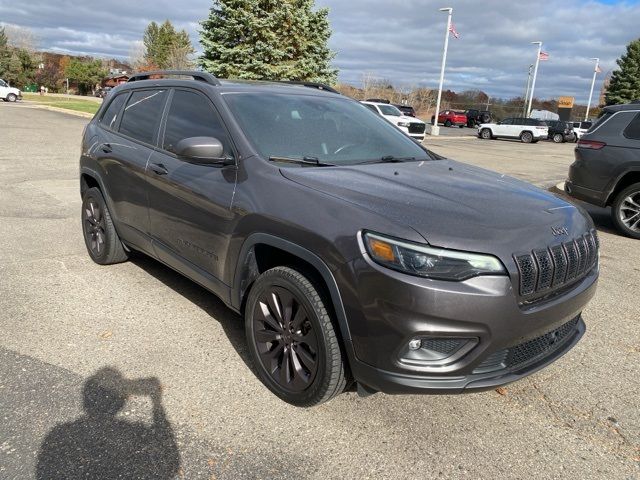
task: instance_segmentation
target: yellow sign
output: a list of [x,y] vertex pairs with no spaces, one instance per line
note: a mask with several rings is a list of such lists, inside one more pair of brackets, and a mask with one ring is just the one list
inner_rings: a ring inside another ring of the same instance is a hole
[[558,108],[572,108],[574,104],[574,97],[564,96],[558,98]]

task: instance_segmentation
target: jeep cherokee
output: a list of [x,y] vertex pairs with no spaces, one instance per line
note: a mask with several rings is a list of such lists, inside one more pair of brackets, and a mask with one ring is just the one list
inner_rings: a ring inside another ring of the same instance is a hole
[[586,329],[580,313],[595,292],[598,273],[598,240],[590,218],[580,209],[525,182],[443,158],[432,153],[359,102],[313,85],[220,80],[203,72],[146,72],[115,88],[85,129],[80,160],[83,233],[89,256],[100,265],[125,261],[132,250],[147,254],[205,287],[243,317],[249,351],[260,380],[281,399],[298,406],[316,405],[350,389],[362,393],[457,393],[487,390],[517,380],[553,362],[576,344]]

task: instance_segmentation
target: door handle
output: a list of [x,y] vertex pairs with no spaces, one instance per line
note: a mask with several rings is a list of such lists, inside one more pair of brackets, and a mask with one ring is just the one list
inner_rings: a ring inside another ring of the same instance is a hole
[[168,174],[168,171],[164,165],[160,163],[153,163],[149,166],[151,170],[158,175],[164,175]]
[[104,153],[112,153],[113,150],[111,144],[107,143],[103,143],[105,144],[102,144],[101,149]]

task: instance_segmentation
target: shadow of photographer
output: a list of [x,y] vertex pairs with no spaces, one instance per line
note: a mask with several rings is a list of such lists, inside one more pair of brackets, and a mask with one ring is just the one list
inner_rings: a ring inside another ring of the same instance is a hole
[[[83,390],[83,407],[86,414],[72,422],[58,425],[44,438],[38,456],[36,474],[37,480],[52,479],[109,479],[124,478],[147,479],[168,479],[176,476],[180,468],[180,456],[172,429],[161,402],[161,387],[157,378],[148,378],[129,380],[123,377],[118,370],[107,367],[99,370],[85,382]],[[130,421],[116,417],[131,396],[149,396],[153,405],[153,421],[149,424],[137,421]]]

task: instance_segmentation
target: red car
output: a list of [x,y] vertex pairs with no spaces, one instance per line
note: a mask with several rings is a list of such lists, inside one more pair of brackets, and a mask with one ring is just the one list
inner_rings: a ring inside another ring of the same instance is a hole
[[[467,117],[465,113],[452,110],[444,110],[439,113],[438,119],[438,124],[444,124],[445,127],[450,127],[455,125],[463,128],[467,123]],[[433,125],[434,116],[431,117],[431,122]]]

